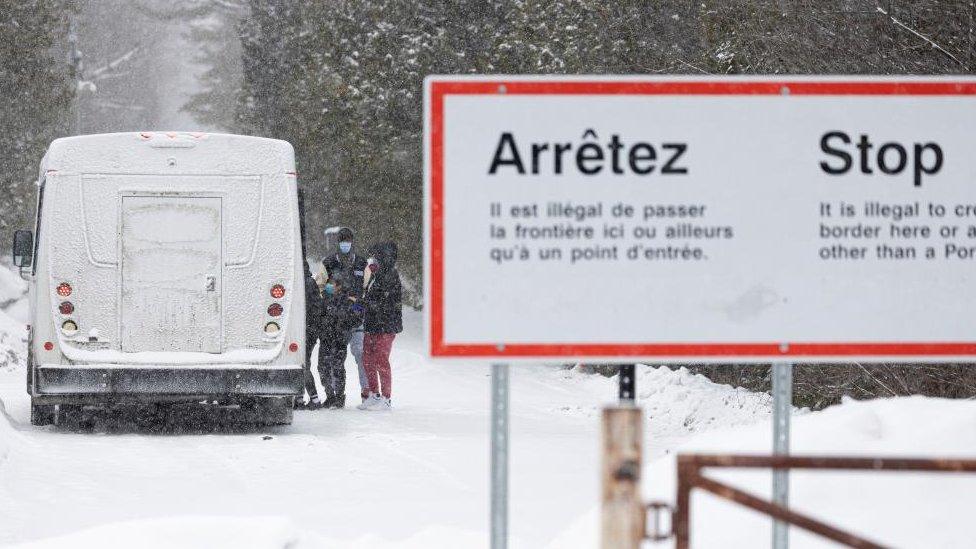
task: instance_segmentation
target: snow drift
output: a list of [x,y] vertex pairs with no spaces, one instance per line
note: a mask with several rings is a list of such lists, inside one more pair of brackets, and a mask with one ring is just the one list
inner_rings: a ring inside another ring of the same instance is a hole
[[[134,431],[82,433],[29,426],[29,402],[24,391],[25,325],[0,311],[0,382],[0,543],[22,548],[130,546],[149,547],[317,548],[332,547],[403,549],[487,547],[489,369],[479,364],[430,364],[421,356],[420,315],[406,313],[406,330],[394,346],[395,412],[381,416],[353,411],[297,413],[294,426],[257,432],[190,433],[156,436]],[[552,367],[519,367],[512,370],[511,527],[513,548],[589,548],[597,545],[599,521],[599,418],[601,406],[614,402],[618,380]],[[790,497],[794,508],[850,528],[880,542],[903,547],[964,547],[970,545],[969,515],[976,506],[976,475],[871,473],[793,473]],[[714,383],[687,370],[638,367],[638,401],[645,411],[645,497],[671,501],[674,495],[674,452],[767,452],[771,446],[770,396]],[[792,432],[794,453],[976,457],[976,402],[913,397],[844,404],[819,412],[797,414]],[[748,548],[769,546],[769,520],[701,493],[693,497],[693,546]],[[769,496],[769,472],[722,471],[712,475],[757,494]],[[793,529],[793,548],[823,547],[826,542]],[[0,277],[0,293],[20,280]],[[346,376],[355,381],[355,364],[349,359]]]
[[[976,475],[945,473],[834,472],[792,472],[790,490],[791,507],[888,546],[927,548],[960,548],[972,546],[971,516],[976,504]],[[792,450],[795,454],[822,455],[976,458],[976,401],[913,397],[902,397],[882,400],[852,401],[794,418],[792,429]],[[692,493],[692,546],[753,549],[770,545],[771,523],[766,517],[702,492]],[[772,445],[771,425],[765,421],[753,425],[714,431],[679,444],[674,453],[768,453]],[[675,456],[669,455],[646,464],[643,486],[646,500],[675,501]],[[551,549],[595,546],[598,540],[599,514],[597,508],[584,516],[550,545]],[[768,471],[712,470],[709,476],[769,499],[771,491],[771,476]],[[823,538],[792,528],[791,547],[797,549],[833,546]],[[670,548],[671,542],[655,545]]]

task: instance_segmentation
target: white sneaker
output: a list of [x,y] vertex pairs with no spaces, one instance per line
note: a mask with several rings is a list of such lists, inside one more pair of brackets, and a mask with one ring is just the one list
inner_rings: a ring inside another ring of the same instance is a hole
[[392,410],[391,400],[387,398],[377,395],[377,399],[371,402],[367,402],[367,410],[374,411],[387,411]]
[[375,403],[383,399],[380,395],[371,393],[363,403],[357,406],[357,410],[372,410]]

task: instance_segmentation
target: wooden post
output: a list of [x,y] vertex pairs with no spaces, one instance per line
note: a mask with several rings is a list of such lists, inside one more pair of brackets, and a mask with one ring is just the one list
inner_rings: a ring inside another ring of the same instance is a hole
[[603,409],[602,488],[602,526],[601,549],[638,549],[645,535],[645,515],[640,490],[642,463],[642,413],[639,408],[628,406]]

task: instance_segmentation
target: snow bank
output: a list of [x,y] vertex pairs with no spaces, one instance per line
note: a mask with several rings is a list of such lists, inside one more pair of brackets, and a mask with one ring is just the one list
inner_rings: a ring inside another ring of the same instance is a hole
[[139,547],[145,549],[200,548],[271,549],[297,548],[300,535],[290,519],[274,517],[174,517],[172,518],[140,520],[109,524],[66,535],[10,546],[17,549],[54,549],[68,547],[75,549],[100,549],[106,547]]
[[25,365],[26,361],[26,351],[27,333],[25,324],[15,320],[0,310],[0,370],[12,368]]
[[26,281],[20,278],[18,273],[5,265],[0,264],[0,309],[13,302],[18,300],[26,294],[27,290]]
[[[866,472],[792,472],[790,494],[793,508],[888,546],[957,548],[972,547],[971,513],[976,506],[976,475],[950,474]],[[976,401],[912,397],[851,402],[795,417],[792,428],[792,449],[795,454],[942,457],[976,458]],[[692,546],[701,547],[748,548],[769,546],[771,522],[765,517],[704,493],[694,492],[692,510]],[[709,452],[768,453],[771,447],[771,423],[763,422],[754,425],[714,431],[696,437],[679,446],[676,453]],[[674,502],[675,457],[670,455],[646,464],[644,482],[645,499]],[[554,548],[596,546],[600,516],[596,509],[584,516],[549,547]],[[763,497],[769,498],[771,479],[768,471],[712,471],[708,475]],[[791,532],[791,545],[794,549],[827,547],[828,541],[794,528]],[[653,547],[671,547],[668,542]]]
[[317,536],[298,526],[292,519],[283,517],[173,517],[169,518],[136,520],[108,524],[65,535],[19,544],[7,546],[7,549],[60,549],[64,547],[75,549],[101,549],[107,547],[139,547],[143,549],[220,549],[322,549],[340,547],[351,549],[420,549],[461,547],[473,549],[487,546],[484,533],[464,531],[445,526],[429,527],[405,539],[393,541],[373,535],[367,535],[355,540],[339,540]]
[[11,270],[6,265],[0,264],[0,370],[13,367],[25,363],[27,334],[25,325],[27,308],[26,293],[27,289],[26,282],[20,278],[18,274]]
[[[712,382],[702,375],[691,373],[685,366],[675,370],[662,366],[637,365],[637,403],[644,411],[646,428],[650,430],[652,442],[661,437],[687,437],[689,433],[701,433],[717,428],[745,425],[767,420],[771,416],[772,402],[770,395]],[[598,418],[606,402],[605,398],[589,407],[564,408],[589,417]],[[576,383],[605,384],[604,379],[594,375],[570,372]],[[618,383],[615,375],[611,384],[606,384],[612,392],[610,396],[615,397]]]
[[708,431],[718,427],[725,427],[752,424],[770,417],[772,406],[771,397],[764,393],[756,393],[745,389],[715,383],[701,375],[693,374],[683,367],[675,371],[664,367],[642,366],[638,367],[637,389],[638,393],[638,405],[644,408],[647,424],[651,429],[658,431],[687,433]]

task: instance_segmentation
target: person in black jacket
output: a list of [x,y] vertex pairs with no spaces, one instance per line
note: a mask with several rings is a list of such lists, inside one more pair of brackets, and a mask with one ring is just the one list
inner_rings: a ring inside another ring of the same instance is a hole
[[365,334],[363,355],[370,393],[366,401],[357,408],[365,410],[391,410],[391,369],[389,358],[395,336],[402,331],[402,289],[398,271],[395,266],[397,255],[397,248],[394,242],[382,242],[370,248],[369,268],[372,273],[364,293],[363,303],[365,310]]
[[359,302],[358,296],[349,291],[348,279],[340,276],[333,276],[328,279],[324,288],[325,311],[320,336],[320,345],[318,359],[318,369],[321,381],[327,397],[322,407],[329,408],[344,408],[346,399],[345,390],[346,376],[345,367],[346,351],[353,330],[362,324],[363,319],[362,315],[363,307]]
[[304,372],[304,386],[309,398],[307,406],[303,395],[295,399],[295,407],[299,409],[306,409],[322,401],[317,394],[317,390],[311,370],[311,355],[316,344],[320,337],[322,326],[322,319],[324,311],[324,304],[317,284],[312,275],[307,262],[305,262],[305,290],[306,312],[306,338]]
[[[347,281],[347,288],[350,294],[358,297],[362,297],[364,286],[364,277],[367,266],[366,256],[358,255],[354,246],[354,235],[351,229],[344,227],[338,231],[336,253],[323,259],[322,263],[323,267],[323,281],[333,276],[341,277]],[[368,395],[368,384],[363,361],[364,330],[362,325],[355,327],[349,340],[349,346],[358,367],[359,379],[362,399],[364,402]]]

